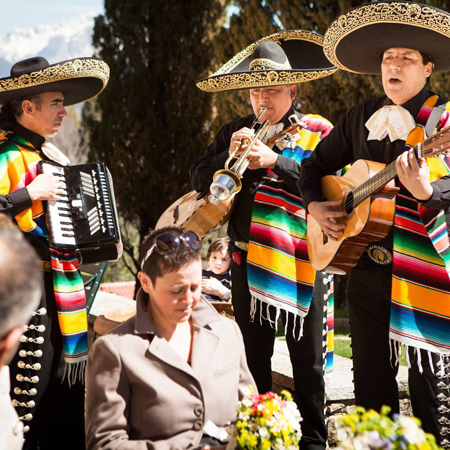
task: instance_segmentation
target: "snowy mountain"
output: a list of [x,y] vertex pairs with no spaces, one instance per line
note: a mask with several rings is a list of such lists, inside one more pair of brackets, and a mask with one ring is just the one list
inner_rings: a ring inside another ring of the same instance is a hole
[[16,62],[34,56],[42,56],[46,58],[50,64],[65,60],[83,56],[93,56],[92,36],[94,21],[94,15],[83,15],[67,22],[49,25],[40,25],[33,29],[18,29],[0,37],[0,77],[9,76],[11,66]]

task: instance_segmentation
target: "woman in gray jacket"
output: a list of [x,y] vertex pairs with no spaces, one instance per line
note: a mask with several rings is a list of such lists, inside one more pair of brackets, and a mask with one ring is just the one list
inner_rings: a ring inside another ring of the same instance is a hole
[[240,331],[235,322],[218,314],[210,304],[201,298],[202,267],[199,252],[202,243],[195,233],[175,228],[165,228],[154,232],[145,238],[143,245],[142,271],[137,274],[142,286],[137,296],[137,315],[96,341],[90,352],[87,371],[86,426],[88,449],[153,449],[157,450],[190,449],[203,444],[220,445],[223,438],[221,427],[236,419],[236,406],[241,397],[241,388],[255,384],[247,366],[244,347]]

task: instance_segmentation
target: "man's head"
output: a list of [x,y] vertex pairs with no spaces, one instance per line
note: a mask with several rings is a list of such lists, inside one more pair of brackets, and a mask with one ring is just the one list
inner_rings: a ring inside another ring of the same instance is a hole
[[283,85],[279,86],[250,89],[250,99],[255,116],[258,116],[262,107],[267,108],[267,112],[262,116],[261,120],[268,120],[273,124],[278,123],[291,107],[296,96],[297,90],[296,85]]
[[62,118],[66,116],[64,106],[68,106],[85,101],[99,94],[107,84],[109,77],[109,67],[102,61],[95,58],[78,58],[50,65],[45,58],[37,56],[16,63],[11,67],[10,76],[0,79],[0,105],[3,105],[0,115],[0,128],[6,131],[10,130],[16,121],[44,137],[54,136],[61,125]]
[[62,119],[68,115],[63,105],[64,103],[64,96],[62,92],[58,91],[51,92],[44,92],[25,99],[20,99],[20,104],[17,109],[18,114],[14,117],[21,125],[43,137],[52,137],[57,133],[62,124]]
[[391,99],[394,104],[399,105],[403,104],[420,92],[425,85],[433,70],[433,64],[428,58],[427,62],[419,51],[407,48],[388,48],[383,54],[381,64],[382,82],[385,93]]
[[4,365],[9,363],[17,348],[23,325],[29,321],[32,311],[38,307],[42,289],[42,277],[40,272],[36,253],[18,229],[10,225],[9,221],[4,216],[0,216],[0,338],[0,368]]

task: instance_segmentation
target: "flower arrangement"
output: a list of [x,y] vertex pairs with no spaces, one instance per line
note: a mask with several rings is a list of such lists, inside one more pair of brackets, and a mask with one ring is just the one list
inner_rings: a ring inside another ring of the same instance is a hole
[[226,450],[237,448],[241,450],[284,450],[297,449],[301,436],[300,423],[301,417],[296,405],[292,400],[291,394],[287,391],[282,391],[281,396],[271,392],[256,395],[250,387],[244,393],[244,398],[239,404],[237,410],[237,421],[227,427],[229,435],[229,443]]
[[338,420],[338,428],[344,431],[346,436],[340,445],[340,449],[371,450],[428,450],[441,449],[436,443],[433,435],[424,432],[421,428],[419,419],[398,414],[394,415],[392,419],[388,416],[391,408],[383,406],[380,413],[373,410],[366,411],[363,407],[357,407],[355,413],[344,416]]

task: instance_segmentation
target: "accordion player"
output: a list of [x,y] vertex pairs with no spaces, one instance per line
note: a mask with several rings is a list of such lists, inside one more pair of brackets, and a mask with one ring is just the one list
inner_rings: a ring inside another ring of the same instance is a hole
[[75,250],[81,257],[83,263],[114,261],[122,256],[123,250],[115,201],[112,179],[108,169],[103,163],[91,163],[68,166],[64,166],[48,161],[40,161],[40,168],[42,173],[47,173],[61,178],[65,184],[63,193],[58,201],[48,201],[47,209],[49,224],[49,238],[50,246],[59,249]]

